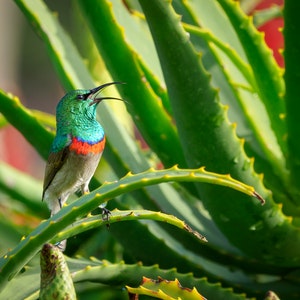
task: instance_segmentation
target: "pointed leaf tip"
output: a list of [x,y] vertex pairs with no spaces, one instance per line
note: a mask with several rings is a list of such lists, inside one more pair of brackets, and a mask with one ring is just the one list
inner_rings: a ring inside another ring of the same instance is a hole
[[184,227],[184,229],[191,233],[199,239],[203,241],[204,242],[208,242],[208,241],[205,236],[201,235],[200,233],[192,229],[189,225],[185,224]]
[[255,191],[254,190],[253,195],[254,197],[258,199],[261,203],[261,205],[264,205],[265,204],[265,200],[260,194]]

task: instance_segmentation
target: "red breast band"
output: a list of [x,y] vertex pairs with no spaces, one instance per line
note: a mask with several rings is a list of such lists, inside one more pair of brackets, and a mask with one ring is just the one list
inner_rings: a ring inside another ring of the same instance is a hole
[[105,137],[99,142],[94,144],[90,144],[90,143],[78,140],[76,137],[72,137],[72,142],[69,147],[70,151],[76,152],[76,154],[86,155],[91,154],[97,154],[101,153],[104,149],[105,143]]

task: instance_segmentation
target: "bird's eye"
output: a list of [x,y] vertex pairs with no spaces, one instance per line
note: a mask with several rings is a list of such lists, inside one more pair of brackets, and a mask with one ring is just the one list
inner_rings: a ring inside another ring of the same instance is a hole
[[77,99],[80,100],[84,100],[85,99],[84,95],[80,94],[78,96],[77,94]]

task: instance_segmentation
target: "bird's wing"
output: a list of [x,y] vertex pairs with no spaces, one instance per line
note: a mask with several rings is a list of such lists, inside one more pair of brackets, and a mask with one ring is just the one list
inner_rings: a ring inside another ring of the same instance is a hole
[[44,198],[44,196],[45,192],[51,183],[53,179],[57,173],[61,168],[66,160],[70,151],[68,146],[59,151],[50,153],[46,166],[44,180],[43,190],[43,194],[42,198]]

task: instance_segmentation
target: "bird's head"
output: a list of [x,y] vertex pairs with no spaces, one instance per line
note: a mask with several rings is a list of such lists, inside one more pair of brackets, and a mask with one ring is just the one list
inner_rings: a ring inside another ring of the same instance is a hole
[[118,98],[101,96],[99,95],[102,90],[107,87],[111,85],[118,84],[122,84],[122,82],[111,82],[99,86],[95,88],[88,90],[81,89],[68,92],[60,101],[57,106],[56,113],[58,123],[62,122],[65,125],[73,120],[76,122],[76,120],[79,121],[82,119],[87,120],[94,120],[96,117],[96,108],[99,103],[103,100],[109,99],[122,100]]

